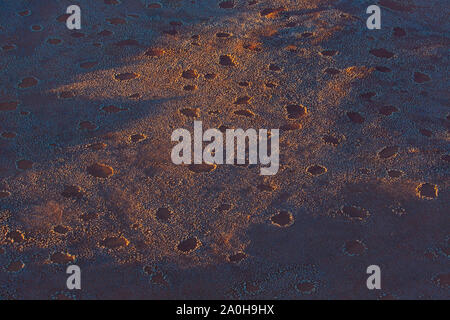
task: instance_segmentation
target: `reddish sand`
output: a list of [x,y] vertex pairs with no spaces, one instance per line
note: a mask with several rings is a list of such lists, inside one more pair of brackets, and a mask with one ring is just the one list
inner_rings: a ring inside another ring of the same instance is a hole
[[[0,261],[0,299],[388,299],[449,299],[449,160],[448,1],[403,0],[373,0],[382,7],[382,30],[367,30],[364,1],[338,0],[231,0],[82,1],[82,29],[70,31],[66,26],[66,6],[55,1],[2,1],[0,13]],[[280,129],[280,169],[276,175],[263,177],[256,165],[174,165],[171,161],[171,133],[178,128],[193,129],[193,120],[202,120],[204,128]],[[82,290],[71,291],[66,288],[66,267],[74,263],[82,269]],[[366,286],[368,265],[380,265],[383,289],[370,291]]]

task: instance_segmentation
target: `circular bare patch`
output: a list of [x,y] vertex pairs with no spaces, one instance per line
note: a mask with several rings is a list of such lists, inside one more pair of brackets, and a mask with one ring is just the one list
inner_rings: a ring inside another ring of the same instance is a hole
[[343,249],[345,254],[352,256],[357,256],[363,254],[367,248],[366,247],[360,240],[352,240],[346,242]]
[[438,188],[436,185],[428,183],[423,183],[419,185],[416,190],[417,193],[420,198],[429,199],[433,199],[437,198],[438,194]]
[[112,167],[103,164],[97,163],[92,165],[87,168],[87,172],[91,175],[98,178],[106,178],[112,176],[114,173],[114,171]]
[[214,164],[208,164],[204,163],[202,164],[192,164],[188,165],[189,170],[195,173],[203,173],[210,172],[216,169],[216,165]]
[[67,253],[58,252],[53,254],[52,255],[50,258],[53,263],[61,264],[65,264],[70,263],[75,261],[75,256]]
[[312,282],[308,280],[304,280],[297,284],[296,287],[297,291],[302,294],[311,294],[315,292],[317,288],[316,287],[315,283]]
[[123,236],[119,236],[117,237],[108,237],[103,240],[100,244],[105,247],[111,249],[117,249],[123,247],[125,247],[129,245],[129,241],[124,237]]
[[247,254],[246,254],[243,252],[238,252],[238,253],[231,255],[228,258],[230,262],[234,263],[238,263],[247,258]]
[[195,237],[193,237],[182,241],[177,245],[177,249],[180,251],[184,253],[188,253],[193,251],[197,249],[201,244]]
[[305,106],[301,105],[293,104],[286,106],[286,110],[288,114],[288,119],[298,119],[306,115],[307,114],[307,110]]
[[327,170],[326,168],[320,165],[313,165],[309,167],[308,166],[307,171],[308,173],[314,176],[317,176],[325,173]]
[[289,226],[293,224],[294,219],[291,213],[286,211],[281,211],[277,214],[273,215],[270,219],[272,223],[273,224],[280,227],[285,227]]
[[29,160],[21,159],[23,160],[18,160],[16,163],[16,167],[21,170],[27,170],[32,169],[33,165],[33,162]]
[[38,80],[36,78],[32,77],[27,77],[23,79],[22,79],[20,83],[18,85],[19,88],[29,88],[34,86],[38,84]]
[[169,208],[163,207],[157,209],[156,214],[157,219],[164,222],[168,222],[170,219],[173,213],[172,212]]
[[342,214],[346,216],[351,219],[360,220],[362,220],[368,217],[369,216],[369,212],[365,209],[359,207],[353,206],[343,206],[341,210]]

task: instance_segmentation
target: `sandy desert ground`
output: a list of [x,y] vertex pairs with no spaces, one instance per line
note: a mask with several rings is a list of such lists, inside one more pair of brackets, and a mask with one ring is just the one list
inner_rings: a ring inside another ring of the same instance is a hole
[[[128,0],[52,1],[0,0],[0,299],[448,299],[450,282],[449,155],[449,3],[441,0],[192,0]],[[170,160],[172,130],[180,127],[192,130],[193,120],[201,120],[206,128],[280,128],[280,170],[275,176],[261,176],[256,165],[176,166]],[[66,267],[74,263],[82,269],[82,291],[66,289]],[[382,9],[382,30],[366,29],[366,7],[377,3]],[[382,290],[366,289],[366,267],[379,264],[382,274]],[[68,30],[66,8],[75,3],[82,9],[82,30]]]

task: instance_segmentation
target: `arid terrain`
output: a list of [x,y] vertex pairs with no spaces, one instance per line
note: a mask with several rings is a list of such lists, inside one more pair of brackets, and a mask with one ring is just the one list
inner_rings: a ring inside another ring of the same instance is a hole
[[[448,299],[450,282],[449,137],[450,122],[449,59],[450,3],[442,0],[197,0],[124,0],[54,1],[0,0],[0,299]],[[192,130],[194,120],[202,120],[204,128],[280,129],[280,169],[275,176],[260,176],[259,165],[174,165],[171,160],[171,134],[177,127]],[[66,267],[76,263],[82,270],[82,290],[66,289]],[[366,8],[374,3],[382,9],[381,30],[368,30]],[[368,290],[366,268],[372,264],[381,267],[381,290]],[[66,25],[68,5],[81,6],[81,30],[69,30]]]

